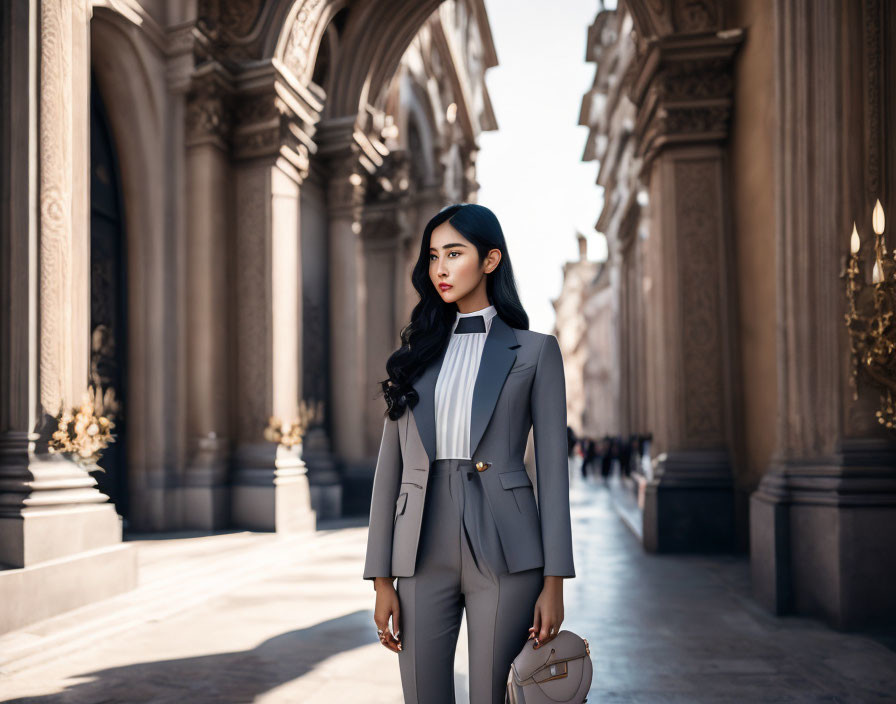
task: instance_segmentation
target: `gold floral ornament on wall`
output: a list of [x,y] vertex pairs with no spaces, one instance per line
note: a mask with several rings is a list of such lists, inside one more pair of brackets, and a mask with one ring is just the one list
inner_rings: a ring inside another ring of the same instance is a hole
[[287,448],[291,448],[302,443],[303,438],[308,428],[312,424],[320,421],[323,417],[323,401],[308,403],[302,399],[296,410],[295,417],[290,420],[283,421],[278,416],[270,416],[268,424],[264,431],[264,438],[269,441],[277,443]]
[[891,430],[896,429],[896,324],[893,317],[896,310],[896,253],[887,253],[884,235],[886,217],[878,199],[872,212],[872,227],[875,233],[874,260],[870,286],[866,281],[859,257],[860,237],[854,223],[850,243],[850,254],[845,271],[839,277],[845,279],[848,307],[845,320],[850,337],[852,357],[852,374],[850,379],[854,400],[858,400],[857,379],[859,365],[866,375],[881,390],[881,407],[876,413],[878,422]]
[[97,464],[103,451],[115,438],[111,431],[115,424],[112,419],[118,413],[118,404],[114,397],[114,389],[108,388],[103,392],[102,388],[90,385],[85,393],[80,408],[62,409],[56,417],[58,427],[52,436],[48,447],[49,453],[64,453],[89,470],[105,470]]

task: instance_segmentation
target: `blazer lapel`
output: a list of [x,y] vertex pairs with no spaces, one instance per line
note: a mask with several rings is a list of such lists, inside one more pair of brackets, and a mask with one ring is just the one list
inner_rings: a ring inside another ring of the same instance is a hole
[[418,403],[413,407],[414,418],[421,440],[431,463],[435,457],[436,443],[434,402],[434,391],[439,372],[447,349],[447,344],[437,359],[432,361],[413,385],[418,395]]
[[[471,412],[470,453],[472,457],[491,417],[505,379],[516,358],[515,348],[519,346],[513,329],[496,315],[492,320],[484,345],[474,386]],[[419,399],[413,410],[416,426],[430,462],[436,458],[436,430],[434,394],[436,382],[447,350],[447,344],[440,356],[429,365],[413,385]]]

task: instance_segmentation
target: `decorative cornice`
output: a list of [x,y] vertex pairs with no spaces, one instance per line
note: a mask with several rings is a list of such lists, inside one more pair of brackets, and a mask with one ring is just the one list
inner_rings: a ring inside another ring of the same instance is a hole
[[209,63],[200,68],[192,77],[191,86],[187,94],[186,121],[186,145],[191,146],[206,143],[211,143],[226,151],[229,145],[232,116],[232,79],[228,71],[221,64]]
[[715,0],[624,0],[633,17],[639,48],[652,40],[677,34],[681,35],[717,31],[724,26],[723,4]]
[[318,152],[326,165],[328,194],[327,204],[330,217],[341,218],[350,218],[356,222],[360,221],[365,192],[372,169],[367,168],[361,148],[355,138],[357,132],[353,130],[354,121],[341,120],[322,125],[318,135]]
[[670,144],[711,142],[727,139],[733,91],[732,60],[745,35],[742,29],[729,31],[670,37],[650,41],[631,78],[630,97],[638,109],[635,132],[638,142],[637,155],[643,158],[645,170],[663,146]]
[[300,87],[281,71],[282,64],[274,60],[266,64],[241,73],[237,79],[219,63],[206,63],[196,70],[188,96],[187,121],[188,146],[210,141],[230,153],[236,160],[263,157],[283,157],[285,170],[300,183],[308,175],[310,155],[315,152],[314,129],[324,105],[314,94]]
[[226,62],[232,61],[237,62],[259,57],[261,34],[260,22],[265,4],[262,0],[199,0],[197,9],[195,58],[197,65],[209,60]]
[[194,59],[197,66],[207,61],[216,61],[233,68],[273,58],[282,63],[283,67],[305,85],[309,84],[320,39],[329,20],[345,4],[347,0],[299,0],[295,2],[266,2],[262,0],[199,0],[195,33]]

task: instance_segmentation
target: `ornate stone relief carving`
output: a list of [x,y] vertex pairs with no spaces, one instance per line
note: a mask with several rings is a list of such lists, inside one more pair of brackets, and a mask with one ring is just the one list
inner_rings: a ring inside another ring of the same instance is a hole
[[325,0],[306,0],[297,13],[288,31],[288,37],[282,59],[285,65],[300,79],[305,79],[307,72],[311,70],[311,64],[314,58],[312,43],[315,33],[315,29],[319,22],[321,13],[326,6]]
[[880,146],[882,142],[881,135],[881,57],[880,0],[864,0],[863,27],[864,31],[865,89],[866,170],[867,178],[867,190],[869,199],[878,197],[881,192],[881,161]]
[[253,31],[259,23],[265,5],[264,0],[199,0],[196,26],[204,40],[196,43],[195,56],[197,64],[210,58],[238,61],[257,57],[258,49],[258,37],[253,35]]
[[258,94],[242,95],[233,105],[233,148],[236,155],[241,157],[275,151],[279,148],[284,132],[281,124],[283,116],[278,108],[276,95],[270,91]]
[[[272,74],[271,83],[263,86],[263,90],[252,93],[233,94],[226,73],[210,72],[195,78],[188,96],[186,118],[188,145],[213,140],[221,149],[228,150],[238,159],[282,154],[292,166],[292,176],[300,181],[307,177],[309,165],[309,129],[280,94],[276,75]],[[309,113],[313,113],[314,107],[305,105]]]
[[652,89],[658,92],[664,100],[690,100],[708,98],[727,98],[731,96],[733,88],[733,82],[729,69],[729,61],[719,58],[711,58],[700,60],[682,60],[671,63],[658,73],[652,85]]
[[[287,15],[284,3],[266,2],[262,0],[199,0],[199,5],[194,48],[195,65],[208,61],[218,61],[231,68],[247,61],[255,61],[270,58],[266,53],[271,34],[287,37],[280,60],[303,84],[309,80],[317,47],[314,43],[319,33],[318,29],[328,6],[327,0],[306,0]],[[286,22],[290,23],[281,30],[279,26]]]
[[239,334],[238,351],[239,377],[241,381],[237,407],[239,435],[241,440],[255,440],[260,430],[258,421],[265,419],[272,404],[272,391],[270,387],[270,334],[269,321],[258,312],[271,310],[270,299],[259,303],[258,296],[269,297],[269,274],[264,257],[258,254],[266,250],[265,211],[258,206],[267,199],[266,179],[253,173],[246,173],[236,190],[237,204],[236,210],[237,216],[236,231],[242,235],[236,238],[236,258],[240,263],[240,272],[236,280],[236,293],[234,297]]
[[194,80],[187,97],[186,120],[187,144],[193,144],[209,140],[217,142],[219,146],[226,147],[229,140],[232,118],[231,95],[224,85],[213,76],[209,75]]
[[723,19],[718,0],[628,0],[629,8],[636,22],[637,40],[643,48],[644,41],[653,37],[665,37],[675,33],[684,34],[710,31],[721,28]]
[[199,0],[199,20],[211,36],[218,38],[238,38],[246,36],[254,25],[260,13],[264,0]]
[[720,263],[718,239],[720,206],[718,202],[718,169],[715,161],[707,160],[682,160],[675,163],[676,214],[678,235],[677,245],[680,266],[683,361],[686,389],[684,394],[685,430],[688,443],[720,444],[723,440],[723,412],[721,360],[719,279]]
[[710,134],[724,135],[727,131],[731,109],[728,105],[702,108],[666,108],[666,115],[659,120],[660,132],[665,135]]
[[673,26],[677,32],[695,32],[708,31],[719,28],[719,13],[717,0],[674,0],[672,10]]
[[39,196],[40,208],[40,376],[40,400],[46,413],[55,415],[64,404],[80,401],[66,397],[70,373],[66,368],[67,349],[71,344],[72,311],[68,303],[72,274],[70,261],[72,216],[72,68],[65,37],[71,33],[72,18],[69,10],[60,2],[42,2],[40,6],[40,128],[39,140],[40,176]]

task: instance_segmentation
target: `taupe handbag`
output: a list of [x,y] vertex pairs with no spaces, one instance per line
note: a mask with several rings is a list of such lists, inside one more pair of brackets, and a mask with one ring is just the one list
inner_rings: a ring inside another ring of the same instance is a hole
[[505,704],[552,704],[558,702],[570,704],[581,704],[585,702],[592,680],[593,669],[588,642],[571,631],[561,630],[554,638],[535,650],[534,639],[528,640],[513,662],[508,674]]

